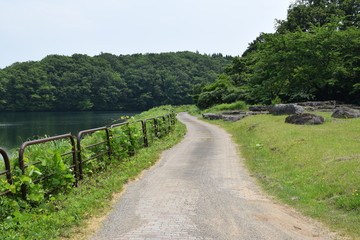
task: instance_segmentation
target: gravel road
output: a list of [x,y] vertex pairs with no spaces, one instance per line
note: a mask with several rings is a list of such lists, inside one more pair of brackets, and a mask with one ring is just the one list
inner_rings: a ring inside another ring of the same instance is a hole
[[188,132],[184,140],[179,144],[164,152],[161,159],[154,167],[145,171],[139,180],[129,183],[125,192],[114,206],[114,210],[104,220],[102,228],[89,239],[95,240],[102,239],[191,239],[214,239],[218,240],[237,239],[251,240],[264,239],[335,239],[335,235],[289,208],[275,203],[262,192],[244,167],[235,145],[231,140],[231,136],[218,127],[201,121],[196,118],[185,113],[181,113],[177,117],[187,126]]

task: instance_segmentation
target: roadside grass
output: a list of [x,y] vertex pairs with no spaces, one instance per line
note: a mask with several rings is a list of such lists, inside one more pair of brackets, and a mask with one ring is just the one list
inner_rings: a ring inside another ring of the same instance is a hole
[[162,106],[153,108],[148,110],[144,112],[142,112],[134,116],[134,119],[138,120],[139,119],[143,119],[160,116],[164,115],[169,114],[170,110],[174,110],[174,107],[170,105],[164,105]]
[[206,109],[201,112],[206,113],[212,112],[210,113],[216,113],[224,111],[233,110],[243,110],[247,108],[247,106],[245,102],[241,101],[237,101],[237,102],[225,104],[222,104],[216,105],[210,108]]
[[237,101],[237,102],[226,104],[227,103],[223,104],[216,105],[210,108],[204,110],[200,110],[197,106],[193,105],[186,105],[172,106],[175,111],[175,112],[179,113],[180,112],[188,112],[193,115],[199,115],[202,113],[209,113],[209,112],[213,113],[217,113],[225,111],[234,110],[243,110],[247,109],[248,105],[246,105],[246,103],[242,101]]
[[193,115],[200,115],[201,111],[197,106],[193,105],[179,105],[177,106],[172,106],[175,112],[178,113],[183,112],[187,112]]
[[324,125],[293,125],[284,123],[286,116],[257,115],[247,117],[235,123],[220,121],[209,121],[219,125],[228,131],[239,145],[247,166],[263,187],[269,193],[276,196],[281,202],[291,205],[305,214],[326,223],[330,228],[360,240],[360,119],[334,119],[330,117],[330,113],[316,113],[323,115],[326,121]]
[[[177,122],[174,131],[167,136],[163,137],[147,148],[138,149],[135,156],[110,163],[103,171],[95,173],[81,181],[78,188],[74,188],[66,194],[60,194],[41,205],[35,208],[20,212],[16,212],[14,217],[5,219],[0,226],[0,239],[76,239],[84,239],[95,230],[88,227],[92,219],[101,217],[111,210],[111,202],[115,194],[119,193],[123,190],[123,185],[130,180],[134,179],[145,169],[153,165],[159,158],[162,151],[169,148],[179,142],[183,137],[186,131],[186,127],[181,123]],[[134,118],[138,119],[142,119],[168,113],[168,110],[156,109],[155,109]]]

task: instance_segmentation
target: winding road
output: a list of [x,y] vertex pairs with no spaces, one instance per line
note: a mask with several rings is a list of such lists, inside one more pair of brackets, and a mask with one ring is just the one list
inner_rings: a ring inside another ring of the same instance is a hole
[[178,115],[179,120],[186,124],[188,131],[183,141],[179,144],[164,152],[160,161],[153,167],[145,171],[141,178],[128,184],[125,192],[114,206],[114,210],[104,220],[102,228],[89,238],[93,240],[106,239],[131,239],[135,240],[156,239],[212,239],[219,240],[242,239],[246,240],[269,239],[335,239],[335,235],[312,221],[302,216],[290,208],[275,203],[261,191],[243,165],[243,161],[237,152],[236,146],[232,141],[230,135],[220,128],[202,121],[186,113],[182,113]]

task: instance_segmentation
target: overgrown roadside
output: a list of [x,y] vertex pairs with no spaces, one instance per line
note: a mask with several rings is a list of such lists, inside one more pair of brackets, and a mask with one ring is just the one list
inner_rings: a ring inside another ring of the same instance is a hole
[[262,186],[268,193],[278,198],[280,202],[293,206],[304,214],[319,220],[327,225],[333,230],[350,236],[354,239],[360,239],[360,231],[359,227],[360,221],[360,150],[359,146],[360,132],[360,119],[348,119],[340,120],[331,118],[329,113],[319,113],[325,117],[326,121],[325,125],[311,126],[304,126],[284,124],[285,116],[273,116],[269,115],[249,116],[235,123],[220,121],[210,121],[222,127],[232,135],[235,142],[239,145],[239,149],[246,160],[246,165]]
[[[186,131],[185,126],[181,123],[177,123],[174,133],[169,136],[162,139],[153,146],[138,151],[136,156],[130,159],[125,163],[127,167],[118,169],[114,168],[103,176],[99,176],[100,180],[103,177],[110,178],[109,180],[104,182],[103,184],[108,189],[106,198],[98,199],[94,199],[96,204],[100,203],[99,207],[94,206],[94,209],[87,209],[84,220],[83,220],[82,224],[72,228],[70,234],[64,234],[62,239],[85,239],[99,227],[102,219],[111,211],[112,205],[121,195],[124,186],[128,181],[135,180],[143,170],[148,168],[155,164],[160,157],[161,152],[177,144],[183,137]],[[95,180],[95,192],[97,191],[97,180]],[[96,194],[101,196],[102,195],[91,191],[90,195]],[[93,181],[90,185],[94,185]],[[102,203],[101,201],[107,201]]]
[[[94,174],[80,182],[80,186],[61,196],[57,196],[55,200],[51,200],[39,207],[27,212],[23,212],[13,220],[14,218],[5,221],[0,228],[0,239],[67,239],[74,236],[78,239],[89,233],[85,230],[89,223],[89,219],[99,218],[107,213],[110,210],[111,202],[115,194],[121,192],[123,185],[130,180],[136,178],[142,170],[152,166],[159,158],[160,153],[164,150],[174,145],[181,140],[186,130],[182,123],[177,123],[173,132],[168,136],[163,137],[149,147],[137,150],[136,155],[130,158],[124,159],[120,162],[110,164],[104,171]],[[148,115],[143,114],[139,117],[153,117],[161,114],[156,110],[148,111]]]

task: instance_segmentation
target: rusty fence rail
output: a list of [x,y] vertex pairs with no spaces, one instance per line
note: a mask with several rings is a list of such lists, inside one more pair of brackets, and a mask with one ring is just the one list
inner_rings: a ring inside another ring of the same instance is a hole
[[148,145],[150,145],[158,136],[159,129],[158,124],[158,122],[156,118],[147,118],[149,119],[145,119],[146,132],[148,141]]
[[[26,170],[31,166],[42,164],[44,160],[38,159],[30,163],[26,163],[25,151],[29,146],[52,142],[64,139],[68,139],[71,144],[71,151],[67,152],[61,153],[61,157],[72,154],[72,161],[68,168],[72,170],[74,181],[73,187],[78,187],[78,181],[83,179],[85,163],[92,161],[98,161],[99,165],[104,165],[103,161],[103,156],[107,155],[107,158],[111,161],[115,156],[113,153],[119,149],[123,149],[130,155],[135,154],[135,150],[140,147],[147,147],[152,144],[155,140],[164,136],[170,132],[176,123],[176,114],[173,112],[167,115],[129,122],[114,124],[109,127],[103,127],[85,130],[81,131],[77,134],[76,141],[71,134],[67,134],[30,141],[27,141],[22,144],[19,151],[19,166],[22,174],[26,176]],[[4,171],[0,172],[0,177],[5,175],[7,184],[13,184],[10,162],[8,155],[4,149],[0,148],[0,153],[4,162]],[[86,135],[90,135],[99,134],[102,139],[96,142],[86,143]],[[33,184],[51,177],[56,173],[50,173],[45,176],[42,176],[32,180]],[[21,196],[25,201],[27,194],[27,186],[23,183],[21,186]],[[116,140],[125,136],[127,140],[118,145]],[[10,189],[0,193],[0,197],[10,194]],[[57,189],[55,188],[48,192],[49,193]]]
[[[31,163],[25,164],[25,162],[24,157],[26,148],[32,145],[43,144],[43,143],[52,142],[63,139],[69,139],[71,143],[72,148],[70,152],[66,152],[61,154],[62,157],[68,155],[72,154],[72,163],[73,164],[68,167],[73,169],[74,178],[75,180],[75,184],[73,185],[77,186],[77,178],[78,180],[77,173],[77,162],[76,155],[75,142],[73,136],[70,134],[63,134],[65,135],[61,135],[42,139],[30,141],[27,141],[22,144],[19,151],[19,165],[23,175],[26,175],[26,169],[30,166],[41,164],[42,162],[41,160]],[[54,175],[56,173],[51,173],[49,174],[33,180],[34,183],[44,180]],[[26,200],[27,190],[26,184],[22,184],[21,187],[22,198]]]
[[116,146],[119,147],[128,148],[131,153],[130,155],[134,154],[136,149],[140,146],[146,147],[148,146],[146,129],[145,120],[137,120],[133,122],[129,122],[114,124],[110,126],[111,136],[115,143],[117,138],[118,139],[122,137],[124,137],[124,133],[128,138],[128,142],[122,143],[123,144]]
[[159,127],[160,125],[160,130],[159,130],[161,134],[160,138],[161,137],[167,134],[168,134],[169,130],[169,122],[166,120],[168,120],[167,115],[163,116],[159,116],[157,117],[160,121]]
[[122,138],[130,139],[131,137],[131,135],[130,122],[123,122],[125,123],[120,123],[111,125],[110,127],[111,137],[111,141],[116,148],[121,150],[123,152],[128,151],[132,152],[131,148],[132,148],[130,141],[126,142],[126,141],[121,142]]
[[[101,128],[97,128],[86,130],[80,131],[77,136],[77,143],[79,171],[79,180],[83,179],[83,169],[84,163],[94,159],[98,159],[107,153],[109,158],[111,157],[111,149],[109,131],[107,127],[99,127]],[[99,132],[101,131],[105,132],[105,137],[106,139],[100,142],[96,142],[89,145],[83,146],[81,145],[82,139],[83,136],[87,134],[91,134]],[[82,158],[82,153],[87,149],[93,148],[101,145],[102,144],[106,144],[106,151],[101,151],[101,152],[91,156],[89,158],[85,159]]]
[[[9,158],[5,150],[1,148],[0,149],[0,153],[2,157],[4,162],[4,166],[5,170],[1,172],[0,171],[0,176],[5,175],[6,175],[6,177],[7,183],[12,184],[12,180],[10,164]],[[11,192],[12,191],[8,190],[1,193],[0,192],[0,196],[2,196],[11,193]]]

